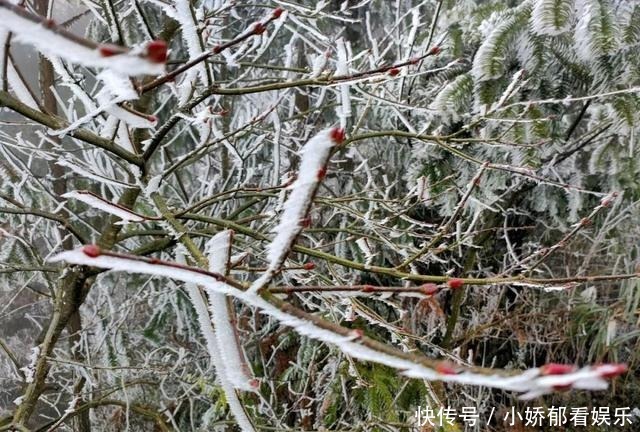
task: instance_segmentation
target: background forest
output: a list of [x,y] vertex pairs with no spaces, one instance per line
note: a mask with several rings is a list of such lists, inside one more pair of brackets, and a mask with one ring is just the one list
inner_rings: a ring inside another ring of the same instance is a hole
[[[640,0],[349,0],[343,1],[117,0],[0,0],[0,337],[0,431],[259,431],[282,430],[371,431],[425,431],[439,428],[415,424],[417,407],[476,407],[481,419],[474,425],[456,420],[442,431],[530,430],[525,419],[509,429],[502,421],[511,407],[630,407],[633,423],[640,422],[638,379],[640,167],[636,125],[640,114]],[[623,430],[590,424],[549,430]]]

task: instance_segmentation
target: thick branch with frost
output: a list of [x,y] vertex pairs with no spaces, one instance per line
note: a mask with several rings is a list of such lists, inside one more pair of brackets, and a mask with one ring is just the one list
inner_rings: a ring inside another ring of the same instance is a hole
[[214,292],[234,297],[305,336],[334,345],[344,353],[361,360],[379,363],[396,369],[408,377],[490,387],[518,392],[524,398],[531,398],[561,390],[571,389],[604,390],[608,385],[606,380],[626,372],[626,364],[605,364],[577,369],[573,366],[551,364],[517,373],[449,365],[448,363],[412,355],[367,338],[361,330],[348,329],[326,321],[270,296],[249,291],[243,291],[242,286],[221,274],[170,262],[101,250],[96,246],[90,245],[82,248],[60,253],[52,257],[48,261],[92,266],[130,273],[140,273],[167,277],[189,283],[198,284]]

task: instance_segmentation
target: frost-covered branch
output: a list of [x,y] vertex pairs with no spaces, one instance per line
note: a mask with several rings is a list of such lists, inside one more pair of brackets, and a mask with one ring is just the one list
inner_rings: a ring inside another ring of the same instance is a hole
[[[44,18],[29,12],[23,7],[14,4],[8,0],[0,0],[0,25],[13,33],[19,41],[32,45],[46,55],[61,57],[78,64],[91,67],[109,68],[125,75],[140,75],[145,74],[156,75],[163,72],[166,55],[159,54],[154,48],[140,47],[133,49],[107,44],[98,44],[90,40],[79,37],[56,24],[53,20]],[[164,50],[166,54],[166,45]]]
[[502,374],[486,369],[458,367],[453,368],[441,362],[422,358],[389,347],[366,337],[361,330],[353,330],[335,325],[270,296],[262,297],[252,291],[243,291],[228,284],[229,280],[218,273],[211,272],[175,263],[153,260],[102,250],[93,244],[76,250],[63,252],[51,258],[50,262],[61,262],[101,267],[128,273],[143,273],[162,276],[204,286],[214,292],[232,296],[274,318],[305,336],[335,345],[344,353],[363,360],[376,362],[399,370],[408,377],[492,387],[519,392],[525,398],[532,398],[558,390],[568,388],[602,390],[608,386],[605,380],[626,372],[626,365],[611,364],[584,368],[577,370],[569,366],[548,365],[515,374]]
[[337,145],[341,144],[344,140],[344,129],[332,128],[322,131],[308,141],[302,149],[302,159],[296,180],[291,187],[291,192],[286,202],[278,224],[274,230],[275,235],[268,247],[267,259],[268,267],[264,274],[253,283],[249,289],[253,292],[260,291],[269,283],[280,269],[289,253],[296,239],[304,228],[310,225],[309,211],[319,186],[327,172],[327,165],[333,149]]

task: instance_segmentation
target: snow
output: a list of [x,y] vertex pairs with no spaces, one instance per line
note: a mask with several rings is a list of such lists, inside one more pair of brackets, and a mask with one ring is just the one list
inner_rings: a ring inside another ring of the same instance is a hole
[[375,256],[371,250],[368,243],[367,239],[363,237],[359,238],[355,241],[355,242],[358,247],[364,255],[365,259],[365,265],[371,265],[372,261]]
[[[532,29],[536,34],[554,36],[558,35],[568,30],[570,22],[569,14],[573,9],[573,4],[574,0],[537,0],[532,11],[530,20]],[[560,16],[565,19],[565,21],[559,28],[556,24],[555,19],[549,19],[550,17],[554,18],[558,14],[564,14]]]
[[[189,60],[199,57],[203,52],[201,45],[200,37],[198,33],[192,12],[189,0],[175,0],[174,5],[177,19],[180,24],[182,37],[186,45],[189,55]],[[200,77],[201,82],[206,83],[207,81],[207,75],[204,62],[202,62],[194,67]],[[190,73],[189,78],[194,78]]]
[[525,74],[526,73],[524,69],[520,69],[514,74],[510,83],[502,94],[496,106],[499,107],[503,106],[514,93],[514,89],[516,89],[516,87],[522,80]]
[[[201,333],[206,342],[207,350],[214,364],[219,364],[218,353],[219,355],[219,347],[217,343],[214,331],[209,315],[203,293],[197,285],[186,281],[185,287],[196,313]],[[177,262],[181,264],[186,264],[184,253],[177,251],[176,254]]]
[[134,128],[147,129],[154,128],[158,120],[153,116],[140,115],[140,113],[136,113],[121,106],[119,104],[126,101],[128,96],[126,93],[122,96],[116,97],[112,99],[106,92],[101,92],[97,94],[98,102],[102,105],[98,110],[103,110]]
[[[117,122],[118,124],[117,134],[115,142],[121,147],[130,152],[135,154],[135,150],[133,146],[127,125],[123,122]],[[111,119],[115,119],[112,116]]]
[[138,98],[138,94],[134,88],[129,77],[111,70],[104,70],[96,77],[103,82],[108,92],[115,97],[123,101],[134,100]]
[[81,101],[84,106],[84,110],[88,112],[94,111],[97,107],[92,99],[89,95],[76,81],[71,75],[66,66],[60,58],[55,56],[49,56],[49,59],[55,71],[61,78],[61,85],[63,85],[70,89],[74,95]]
[[75,130],[79,128],[86,123],[97,117],[113,105],[114,105],[122,101],[118,99],[106,101],[105,100],[104,104],[98,107],[94,110],[87,113],[83,116],[77,119],[73,122],[69,124],[66,128],[56,130],[52,130],[48,133],[53,136],[64,136]]
[[[492,29],[479,48],[474,57],[471,71],[476,80],[481,82],[501,77],[502,69],[494,71],[497,61],[495,57],[497,47],[504,42],[505,32],[509,32],[510,29],[514,24],[516,17],[510,16],[498,22],[498,24],[490,27]],[[530,2],[526,1],[520,7],[525,6]]]
[[579,14],[579,18],[575,30],[574,45],[577,56],[584,61],[589,61],[595,58],[598,53],[594,52],[593,36],[590,27],[591,20],[593,19],[593,11],[594,5],[588,0],[578,0],[577,7]]
[[127,76],[140,75],[158,75],[164,73],[164,64],[156,63],[147,60],[137,54],[136,50],[132,50],[127,53],[106,57],[101,54],[98,48],[72,40],[32,20],[20,15],[0,4],[0,26],[12,32],[18,41],[33,46],[39,51],[48,56],[60,57],[74,63],[90,67],[108,68]]
[[322,53],[315,56],[312,63],[312,71],[309,78],[316,78],[320,76],[323,72],[326,66],[328,58],[327,53]]
[[[206,341],[207,349],[216,370],[219,381],[224,392],[231,411],[236,419],[243,432],[254,432],[255,430],[251,422],[247,416],[242,405],[239,400],[238,396],[232,386],[228,376],[233,367],[226,367],[224,362],[225,352],[227,348],[219,344],[218,338],[209,313],[203,291],[194,283],[185,282],[185,287],[196,312],[201,332]],[[178,254],[178,262],[184,264],[184,255]],[[218,294],[224,298],[224,295]]]
[[19,100],[34,109],[39,110],[38,105],[29,91],[26,85],[18,73],[12,60],[11,57],[7,57],[8,64],[7,65],[7,80],[9,85]]
[[88,191],[81,190],[79,191],[71,191],[62,195],[63,198],[78,200],[92,207],[114,215],[125,221],[138,222],[143,222],[147,219],[124,208],[110,202]]
[[312,203],[313,196],[320,181],[319,172],[325,169],[332,150],[336,143],[331,137],[333,129],[325,129],[309,140],[302,150],[302,159],[297,178],[292,186],[292,190],[287,200],[284,204],[280,221],[274,230],[275,236],[269,245],[267,254],[268,266],[267,271],[251,285],[250,290],[255,292],[260,289],[270,281],[275,273],[279,270],[297,237],[303,229],[302,221],[306,217]]
[[55,163],[58,165],[63,166],[68,168],[75,173],[83,177],[92,179],[100,183],[116,186],[130,188],[136,188],[136,185],[130,184],[120,181],[115,180],[102,176],[90,171],[87,169],[78,165],[67,159],[61,159]]

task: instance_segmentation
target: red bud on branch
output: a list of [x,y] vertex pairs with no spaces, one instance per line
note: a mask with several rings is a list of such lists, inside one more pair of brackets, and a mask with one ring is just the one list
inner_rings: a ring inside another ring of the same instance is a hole
[[440,362],[440,363],[436,365],[435,370],[438,373],[444,375],[453,375],[457,374],[457,370],[456,370],[455,366],[448,362]]
[[550,364],[543,365],[540,369],[541,375],[562,375],[570,373],[575,370],[575,366],[571,365],[554,363],[548,363]]
[[263,34],[266,30],[266,25],[260,22],[258,22],[254,24],[253,30],[253,34],[258,35]]
[[448,281],[447,282],[448,287],[453,290],[459,289],[460,288],[464,285],[464,281],[461,279],[457,278],[453,278]]
[[325,166],[318,170],[317,177],[318,181],[322,181],[326,175],[327,171],[327,167]]
[[109,57],[126,53],[128,51],[125,49],[117,45],[111,44],[102,44],[97,47],[101,56],[105,57]]
[[95,258],[101,255],[101,250],[99,246],[92,244],[91,245],[87,245],[82,248],[82,252],[86,255],[92,258]]
[[345,138],[345,130],[341,128],[333,128],[330,133],[330,137],[337,145],[342,144]]
[[167,43],[162,40],[153,40],[147,44],[146,49],[147,58],[151,61],[157,63],[165,63],[167,59],[168,55],[168,50]]
[[361,290],[362,292],[367,293],[371,293],[375,291],[375,287],[371,285],[366,285],[361,288]]

